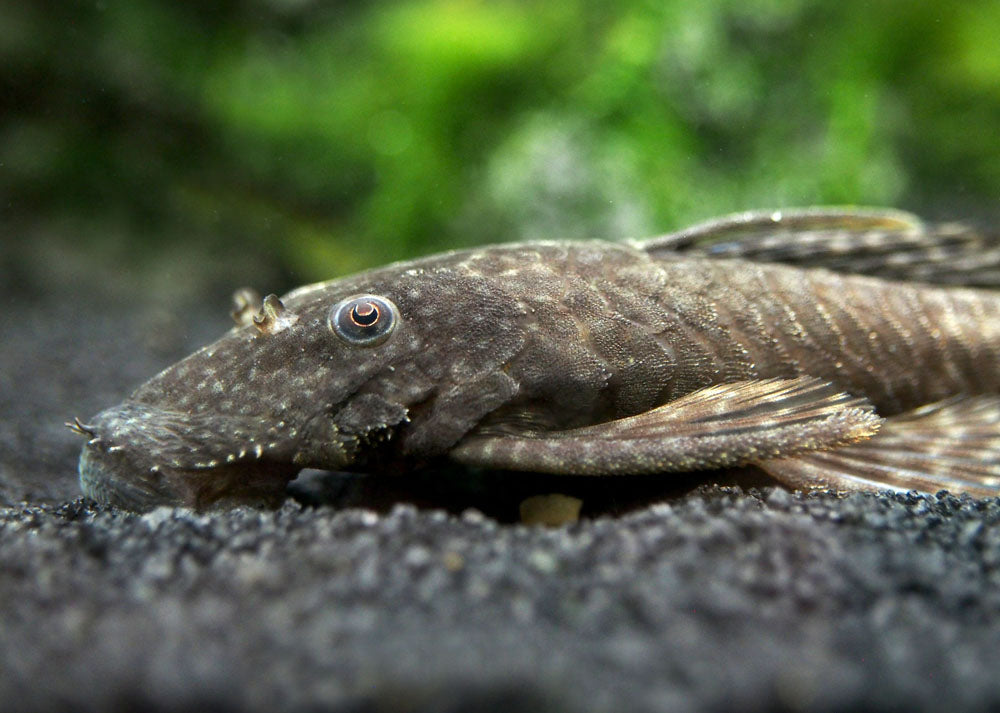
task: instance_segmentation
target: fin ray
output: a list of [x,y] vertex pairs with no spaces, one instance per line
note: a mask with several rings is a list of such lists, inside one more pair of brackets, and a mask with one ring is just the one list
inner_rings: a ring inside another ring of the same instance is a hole
[[870,440],[826,451],[819,451],[759,463],[760,467],[778,480],[795,487],[831,487],[842,490],[888,490],[935,492],[941,489],[978,496],[1000,496],[1000,397],[995,396],[955,397],[886,419],[882,429]]
[[453,459],[466,464],[493,468],[574,474],[636,474],[726,467],[800,452],[814,448],[831,447],[870,437],[881,423],[869,402],[846,394],[827,382],[811,377],[736,382],[707,387],[644,413],[608,422],[565,431],[518,434],[478,432],[463,439],[449,453]]
[[742,213],[724,217],[640,242],[639,246],[655,257],[665,258],[673,255],[744,260],[828,269],[837,272],[868,275],[890,279],[950,285],[1000,287],[1000,233],[982,232],[957,223],[926,224],[914,215],[902,211],[835,207]]

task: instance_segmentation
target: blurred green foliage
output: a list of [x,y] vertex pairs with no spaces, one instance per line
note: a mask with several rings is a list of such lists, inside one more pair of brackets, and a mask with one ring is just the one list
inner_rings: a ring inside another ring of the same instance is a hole
[[163,0],[16,2],[0,5],[0,185],[6,222],[50,221],[90,249],[135,254],[181,240],[217,254],[238,250],[270,255],[305,278],[323,278],[409,255],[481,242],[528,238],[641,236],[734,210],[826,203],[894,205],[957,218],[966,210],[994,211],[1000,189],[1000,2],[976,0],[951,5],[929,0],[750,0],[576,2],[443,0],[360,1],[248,0],[200,4]]

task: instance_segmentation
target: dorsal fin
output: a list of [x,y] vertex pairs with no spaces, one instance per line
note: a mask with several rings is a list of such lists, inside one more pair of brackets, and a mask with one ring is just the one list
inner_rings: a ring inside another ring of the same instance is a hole
[[1000,233],[979,231],[958,223],[927,224],[910,213],[885,209],[839,208],[834,207],[741,213],[702,223],[680,231],[641,241],[637,245],[655,257],[688,256],[734,259],[822,268],[844,273],[861,274],[896,280],[994,288],[1000,286]]

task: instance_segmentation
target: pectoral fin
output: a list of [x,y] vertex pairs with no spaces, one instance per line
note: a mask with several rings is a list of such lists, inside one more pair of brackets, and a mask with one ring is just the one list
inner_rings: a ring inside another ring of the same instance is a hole
[[808,208],[767,212],[748,212],[725,217],[641,242],[640,246],[655,257],[678,255],[819,267],[839,272],[870,275],[890,279],[968,286],[1000,287],[1000,235],[979,231],[957,223],[926,224],[914,215],[899,211],[850,208]]
[[720,468],[791,455],[815,449],[836,447],[870,437],[877,431],[881,421],[867,401],[848,395],[827,382],[810,377],[736,382],[708,387],[636,416],[565,431],[526,434],[474,433],[456,444],[449,456],[465,464],[491,468],[570,474],[635,474]]
[[886,419],[880,431],[870,440],[832,450],[810,452],[793,457],[764,461],[758,465],[771,475],[792,487],[828,487],[841,490],[885,490],[934,492],[944,489],[956,494],[965,493],[976,496],[1000,496],[1000,398],[992,396],[954,398]]

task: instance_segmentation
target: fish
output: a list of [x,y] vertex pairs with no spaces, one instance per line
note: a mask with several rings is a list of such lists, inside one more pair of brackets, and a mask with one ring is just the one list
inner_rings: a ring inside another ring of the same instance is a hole
[[1000,237],[959,223],[929,223],[901,210],[832,207],[739,213],[640,241],[535,241],[451,251],[295,289],[281,298],[244,289],[235,293],[234,326],[222,337],[151,378],[122,403],[69,426],[87,438],[78,463],[83,495],[104,504],[141,512],[164,504],[206,509],[247,505],[274,507],[286,497],[286,486],[304,468],[401,476],[443,463],[532,473],[669,478],[678,474],[752,465],[791,489],[947,491],[983,498],[1000,493]]

